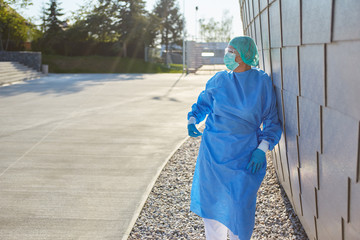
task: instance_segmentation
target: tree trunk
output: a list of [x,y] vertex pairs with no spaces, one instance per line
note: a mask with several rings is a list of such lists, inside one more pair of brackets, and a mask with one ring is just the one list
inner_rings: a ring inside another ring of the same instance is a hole
[[123,44],[123,57],[127,57],[127,45],[126,40]]
[[169,44],[168,33],[168,28],[166,28],[165,35],[166,52],[166,56],[165,61],[166,66],[170,67],[168,65],[168,56],[169,58],[168,51]]
[[2,35],[2,29],[0,32],[0,51],[1,51],[5,50],[3,48]]
[[10,28],[8,31],[8,36],[6,45],[5,50],[6,51],[7,51],[10,37]]

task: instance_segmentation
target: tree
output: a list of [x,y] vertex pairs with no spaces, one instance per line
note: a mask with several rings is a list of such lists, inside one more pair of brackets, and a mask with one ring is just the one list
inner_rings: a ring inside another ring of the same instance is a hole
[[207,42],[229,42],[231,38],[232,21],[233,17],[228,14],[228,10],[223,13],[223,17],[221,22],[217,22],[212,18],[210,18],[207,22],[204,18],[199,20],[200,24],[200,32],[201,38]]
[[35,49],[40,50],[46,53],[50,53],[52,54],[59,53],[63,52],[63,48],[64,34],[63,26],[64,22],[59,19],[63,15],[62,10],[59,6],[58,0],[50,0],[47,4],[48,8],[43,8],[42,12],[42,16],[43,24],[41,28],[44,30],[43,36],[35,41],[32,45],[33,45]]
[[146,46],[151,47],[155,47],[156,43],[156,39],[159,31],[160,29],[160,21],[161,21],[159,17],[152,13],[148,13],[146,16],[146,23],[144,35],[144,42]]
[[76,23],[67,30],[71,32],[71,38],[76,37],[75,27],[82,33],[86,31],[88,34],[88,40],[105,43],[114,43],[117,48],[122,47],[122,56],[134,56],[143,51],[145,45],[153,45],[155,36],[154,31],[156,27],[157,17],[146,12],[145,8],[145,4],[143,0],[98,0],[97,4],[91,9],[81,12],[76,18]]
[[42,22],[40,26],[40,31],[43,33],[45,33],[47,29],[47,13],[44,3],[43,4],[41,10],[41,14],[40,18]]
[[[90,0],[77,11],[73,17],[76,22],[63,31],[52,31],[51,28],[56,30],[60,22],[50,25],[50,13],[56,13],[52,15],[59,16],[55,11],[50,11],[50,8],[46,10],[46,29],[43,40],[39,41],[38,48],[46,52],[54,52],[59,54],[74,55],[102,54],[107,55],[118,55],[136,57],[143,57],[145,46],[154,46],[156,37],[159,29],[159,19],[156,15],[149,13],[145,10],[145,4],[143,0],[98,0],[94,3]],[[57,44],[58,48],[62,47],[61,51],[53,51],[55,46],[54,41],[61,39],[61,44]],[[51,3],[55,1],[51,0]]]
[[142,0],[119,0],[114,6],[118,11],[116,17],[116,30],[120,35],[119,39],[123,46],[123,56],[128,56],[128,50],[130,47],[133,51],[132,55],[136,56],[139,51],[143,51],[144,45],[144,38],[146,35],[147,30],[146,29],[148,25],[146,17],[145,2]]
[[[112,1],[108,0],[100,0],[97,6],[95,6],[93,10],[89,13],[83,23],[84,23],[86,30],[88,31],[89,37],[101,42],[112,42],[118,39],[118,35],[115,31],[114,21],[115,9]],[[82,24],[79,22],[77,22],[79,27]]]
[[47,9],[46,10],[47,19],[46,20],[46,27],[47,27],[46,31],[46,35],[51,35],[51,37],[53,37],[57,34],[62,32],[63,31],[61,27],[61,25],[64,23],[58,18],[64,15],[65,14],[61,13],[62,9],[60,8],[59,8],[57,0],[50,0],[50,3],[48,3],[49,8]]
[[[178,6],[174,0],[158,0],[154,9],[154,13],[160,20],[160,32],[161,44],[164,44],[166,48],[166,54],[169,50],[169,43],[181,43],[181,35],[183,30],[183,26],[184,22]],[[167,57],[166,59],[166,65],[167,63]]]
[[22,50],[23,44],[27,39],[30,28],[27,23],[26,20],[17,13],[10,7],[5,3],[0,4],[0,50]]

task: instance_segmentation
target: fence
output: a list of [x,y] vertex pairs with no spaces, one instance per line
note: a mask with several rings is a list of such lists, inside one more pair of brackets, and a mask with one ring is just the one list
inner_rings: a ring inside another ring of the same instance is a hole
[[[204,42],[186,41],[185,50],[186,48],[186,54],[185,52],[186,60],[185,58],[187,69],[191,72],[195,71],[199,68],[204,65],[208,65],[223,64],[224,49],[225,49],[228,43],[222,42],[212,42],[206,43]],[[182,50],[171,51],[167,54],[166,52],[162,52],[161,49],[149,48],[145,48],[145,61],[158,62],[165,63],[165,59],[168,58],[168,63],[172,63],[183,64]]]

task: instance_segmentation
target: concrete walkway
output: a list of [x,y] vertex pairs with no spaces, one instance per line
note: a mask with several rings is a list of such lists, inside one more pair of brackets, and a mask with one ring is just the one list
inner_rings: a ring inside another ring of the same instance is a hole
[[46,77],[0,88],[0,240],[17,239],[125,239],[131,228],[153,184],[167,159],[186,137],[186,115],[192,104],[210,76],[206,75],[190,75],[183,77],[179,74],[73,74],[59,75],[51,74]]

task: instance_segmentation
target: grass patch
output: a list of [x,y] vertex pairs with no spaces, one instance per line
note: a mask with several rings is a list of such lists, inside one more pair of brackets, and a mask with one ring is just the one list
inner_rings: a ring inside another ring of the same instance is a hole
[[165,65],[154,63],[150,63],[140,59],[125,58],[119,57],[97,56],[78,56],[72,57],[56,55],[46,55],[42,54],[42,63],[49,65],[49,72],[52,73],[182,73],[183,64],[172,64],[169,69]]

